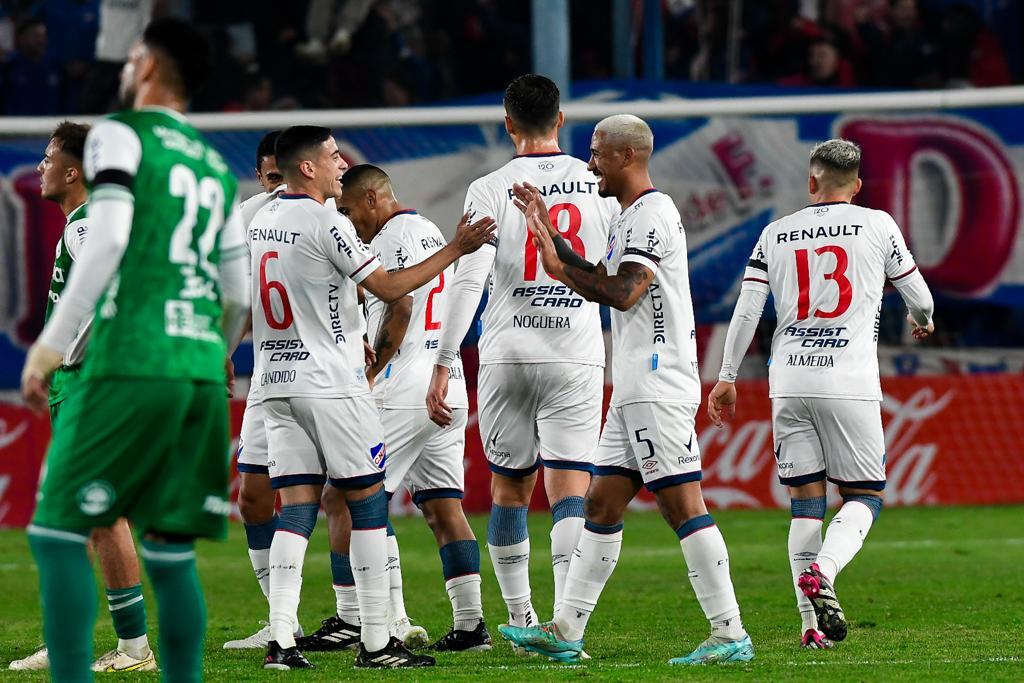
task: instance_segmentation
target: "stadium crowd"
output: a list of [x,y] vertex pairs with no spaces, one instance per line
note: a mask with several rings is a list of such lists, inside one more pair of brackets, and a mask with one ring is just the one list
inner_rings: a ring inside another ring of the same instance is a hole
[[[131,43],[151,17],[172,15],[190,18],[216,45],[215,68],[208,87],[192,106],[199,111],[256,111],[277,109],[408,105],[495,91],[517,74],[530,70],[530,3],[489,0],[299,0],[285,4],[259,0],[0,0],[0,112],[7,115],[100,113],[114,108],[117,76]],[[1019,34],[1020,10],[980,0],[772,0],[742,3],[743,16],[733,27],[728,0],[664,0],[665,76],[675,80],[778,84],[788,86],[915,88],[998,86],[1021,81],[1022,54],[1013,36]],[[580,0],[570,3],[573,79],[602,79],[612,77],[612,0]],[[633,0],[637,66],[641,66],[642,1]],[[730,35],[738,36],[738,50],[731,50]]]

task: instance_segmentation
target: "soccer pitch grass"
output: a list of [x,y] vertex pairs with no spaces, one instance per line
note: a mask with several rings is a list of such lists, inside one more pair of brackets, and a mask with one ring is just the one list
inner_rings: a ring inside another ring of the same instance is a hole
[[[486,549],[482,548],[484,608],[495,646],[492,652],[441,655],[435,669],[365,672],[352,670],[353,653],[309,653],[316,670],[283,673],[294,680],[321,681],[378,677],[395,680],[535,681],[584,679],[613,680],[660,680],[683,677],[763,680],[1024,680],[1024,507],[885,509],[861,553],[839,578],[837,588],[851,626],[849,638],[832,651],[805,651],[799,648],[799,625],[787,559],[787,511],[727,511],[714,513],[730,550],[733,580],[757,656],[750,664],[691,668],[668,667],[667,659],[687,653],[707,636],[708,626],[691,591],[677,539],[655,512],[632,513],[626,518],[624,544],[619,564],[589,625],[586,641],[592,661],[573,666],[516,658],[496,630],[506,617]],[[222,642],[250,634],[266,616],[266,606],[252,575],[241,525],[233,525],[228,542],[199,545],[199,565],[208,604],[206,678],[212,681],[279,680],[281,673],[261,670],[262,651],[224,651]],[[0,630],[1,664],[30,653],[41,640],[36,574],[23,532],[0,532],[0,578],[5,592]],[[451,618],[433,538],[419,517],[394,520],[401,544],[405,592],[409,615],[435,638],[447,632]],[[300,618],[308,632],[334,611],[325,526],[321,519],[307,555]],[[551,519],[544,513],[529,517],[534,550],[531,559],[534,602],[543,619],[549,615],[552,591],[547,534]],[[97,655],[116,643],[104,605],[100,605],[96,638]],[[44,680],[46,676],[2,670],[0,680]],[[151,638],[155,645],[155,602],[147,589]],[[148,674],[102,674],[100,680],[155,678]],[[486,516],[470,518],[479,539],[486,538]]]

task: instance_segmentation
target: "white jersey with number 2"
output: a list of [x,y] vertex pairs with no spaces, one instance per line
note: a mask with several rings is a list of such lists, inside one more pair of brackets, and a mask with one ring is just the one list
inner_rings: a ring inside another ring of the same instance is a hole
[[881,400],[877,351],[878,328],[883,288],[887,278],[895,282],[918,269],[894,220],[885,212],[840,202],[811,205],[768,225],[761,234],[745,272],[744,281],[769,287],[774,298],[778,321],[773,340],[769,376],[771,397],[806,397]]

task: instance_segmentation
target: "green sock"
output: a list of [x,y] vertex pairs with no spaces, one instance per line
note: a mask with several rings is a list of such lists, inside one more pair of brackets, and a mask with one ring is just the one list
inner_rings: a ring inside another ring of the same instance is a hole
[[156,595],[158,614],[160,662],[163,681],[198,681],[202,680],[203,650],[206,626],[206,611],[201,587],[196,570],[194,543],[159,543],[144,538],[142,542],[142,556]]
[[50,674],[54,682],[71,682],[92,681],[93,633],[97,612],[95,580],[86,549],[87,534],[43,527],[29,526],[28,540],[39,571],[45,642],[49,650]]
[[128,588],[120,589],[106,589],[106,595],[115,633],[119,639],[126,640],[137,638],[146,634],[146,613],[141,584],[137,584]]

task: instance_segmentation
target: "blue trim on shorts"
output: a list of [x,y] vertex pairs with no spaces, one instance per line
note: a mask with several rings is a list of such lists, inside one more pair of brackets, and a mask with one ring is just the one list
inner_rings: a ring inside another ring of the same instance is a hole
[[417,492],[412,495],[412,502],[418,507],[424,502],[437,499],[463,499],[464,493],[462,490],[453,488],[438,488],[434,489],[425,489]]
[[702,470],[693,472],[666,476],[644,484],[648,491],[653,493],[668,487],[686,483],[698,482],[702,480]]
[[237,463],[237,470],[239,473],[258,474],[269,475],[269,467],[267,466],[258,465],[242,463]]
[[542,457],[539,459],[545,468],[557,470],[565,470],[582,471],[592,474],[595,466],[591,463],[576,461],[548,460]]
[[492,473],[500,474],[500,475],[512,478],[523,478],[532,474],[538,470],[541,465],[541,460],[539,456],[532,466],[525,468],[511,468],[505,467],[488,462],[489,467]]
[[643,483],[642,476],[638,470],[634,470],[626,467],[616,466],[605,466],[597,465],[594,469],[593,476],[623,476],[629,478],[635,482],[641,484]]
[[832,477],[827,477],[827,480],[839,486],[854,488],[861,488],[870,490],[881,491],[885,489],[886,485],[886,480],[876,481],[845,481],[836,479]]
[[825,470],[821,470],[821,471],[809,474],[792,477],[784,477],[780,475],[778,478],[781,484],[785,486],[800,486],[816,482],[826,480],[826,474]]
[[366,488],[384,480],[385,476],[384,472],[380,472],[372,474],[345,478],[332,478],[328,479],[329,484],[337,489],[348,490]]
[[324,485],[327,480],[326,475],[308,473],[310,474],[304,474],[284,475],[270,478],[271,487],[276,490],[282,488],[300,485]]

